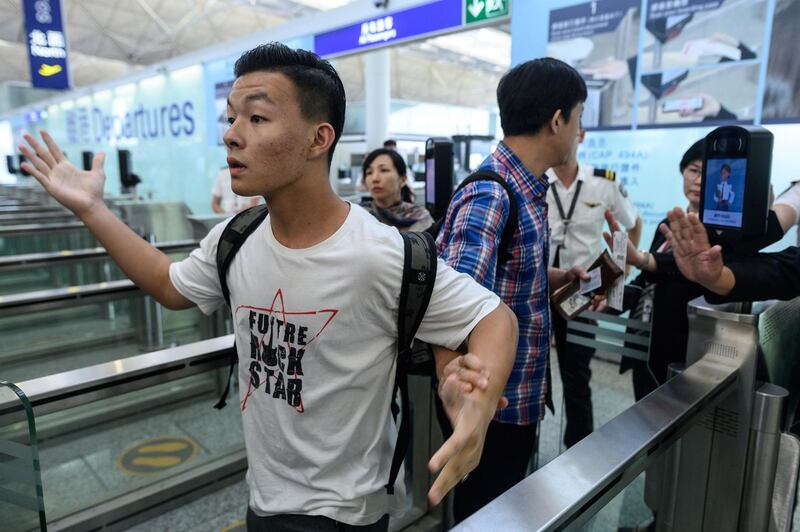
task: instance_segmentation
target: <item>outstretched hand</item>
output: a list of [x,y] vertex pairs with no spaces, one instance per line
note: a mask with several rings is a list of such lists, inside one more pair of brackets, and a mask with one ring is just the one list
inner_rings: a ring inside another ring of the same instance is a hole
[[[446,413],[452,425],[462,407],[465,396],[474,390],[487,390],[491,376],[485,365],[477,355],[471,353],[467,353],[457,357],[444,367],[438,387],[438,392]],[[508,399],[502,396],[496,408],[505,408],[508,404]]]
[[722,275],[724,266],[720,246],[711,246],[705,228],[696,213],[689,213],[688,217],[679,207],[668,212],[669,226],[661,223],[659,230],[670,241],[677,266],[683,275],[688,279],[707,287],[716,284]]
[[486,431],[496,408],[505,408],[509,401],[503,396],[495,407],[488,404],[482,392],[486,390],[491,376],[478,356],[468,353],[451,361],[444,369],[438,390],[445,411],[453,427],[453,434],[432,457],[429,463],[429,470],[433,473],[440,472],[428,494],[431,504],[435,505],[472,470],[478,465],[482,452]]
[[63,205],[80,217],[91,210],[98,202],[102,202],[105,177],[103,170],[105,154],[101,152],[94,156],[92,167],[89,171],[80,170],[69,161],[49,133],[42,131],[41,136],[45,145],[40,144],[31,134],[25,134],[24,138],[28,145],[20,145],[20,152],[30,160],[22,164],[23,168],[37,179],[47,192]]

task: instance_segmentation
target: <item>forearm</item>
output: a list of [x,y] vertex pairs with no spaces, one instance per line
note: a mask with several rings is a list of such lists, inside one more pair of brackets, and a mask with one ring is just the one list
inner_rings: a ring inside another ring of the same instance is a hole
[[487,390],[474,390],[483,399],[488,410],[493,413],[501,397],[509,376],[513,367],[516,356],[518,341],[518,323],[515,315],[505,304],[501,303],[498,307],[479,322],[470,335],[468,342],[468,351],[480,359],[488,371],[489,376]]
[[641,217],[637,217],[634,227],[627,231],[628,235],[628,239],[632,242],[633,246],[638,248],[640,242],[642,230],[642,221]]
[[734,274],[731,269],[726,266],[722,270],[718,278],[713,281],[706,283],[701,283],[705,288],[718,295],[723,296],[730,294],[736,283],[736,279]]
[[215,213],[219,214],[223,214],[225,212],[224,211],[221,207],[221,198],[217,196],[213,196],[212,199],[212,209]]
[[800,251],[795,247],[791,247],[781,252],[775,253],[763,253],[751,258],[731,261],[723,270],[729,272],[730,277],[727,281],[721,280],[713,286],[706,287],[712,292],[714,302],[719,299],[726,301],[757,301],[771,299],[788,300],[800,295]]
[[431,346],[434,356],[436,376],[437,380],[442,380],[444,373],[444,368],[451,362],[463,353],[438,346]]
[[85,225],[107,251],[111,257],[134,283],[164,306],[171,309],[190,308],[193,304],[175,289],[169,277],[170,258],[133,231],[111,212],[102,202],[80,216]]

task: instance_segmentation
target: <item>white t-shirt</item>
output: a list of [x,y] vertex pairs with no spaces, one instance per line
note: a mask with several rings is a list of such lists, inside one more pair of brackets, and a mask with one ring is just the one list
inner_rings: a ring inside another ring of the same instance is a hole
[[212,195],[220,198],[220,206],[224,212],[233,214],[239,212],[250,204],[251,198],[237,195],[232,190],[231,179],[231,175],[228,168],[223,168],[218,172],[211,190]]
[[[403,264],[403,242],[398,230],[382,224],[360,207],[352,204],[345,222],[330,238],[307,249],[288,249],[274,238],[268,217],[246,241],[231,264],[228,276],[240,363],[238,372],[246,448],[249,466],[250,506],[259,516],[286,513],[321,515],[353,525],[367,525],[402,506],[404,497],[402,474],[397,480],[394,497],[385,492],[397,431],[389,411],[395,371],[398,302]],[[499,299],[464,274],[459,274],[439,260],[434,292],[417,337],[431,343],[456,349],[479,321],[498,306]],[[186,260],[171,265],[170,277],[177,290],[208,314],[224,304],[214,258],[224,222],[216,226]]]

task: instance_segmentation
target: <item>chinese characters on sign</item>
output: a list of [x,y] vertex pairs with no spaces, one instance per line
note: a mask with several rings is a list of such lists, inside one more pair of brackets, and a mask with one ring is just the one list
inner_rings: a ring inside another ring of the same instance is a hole
[[32,85],[39,88],[56,89],[69,89],[69,81],[67,59],[66,40],[63,28],[60,0],[24,0],[23,4],[25,19],[26,39],[27,43]]

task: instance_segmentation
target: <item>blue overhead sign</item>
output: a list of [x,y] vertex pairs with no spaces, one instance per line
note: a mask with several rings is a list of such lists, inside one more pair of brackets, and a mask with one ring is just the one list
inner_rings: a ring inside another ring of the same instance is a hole
[[66,40],[62,18],[61,0],[23,0],[25,26],[32,85],[37,88],[56,89],[69,89],[69,81]]
[[316,35],[314,39],[314,52],[321,56],[330,56],[372,48],[461,26],[464,18],[463,10],[464,6],[463,0],[439,0],[433,2],[404,10],[380,15],[343,28]]

